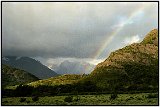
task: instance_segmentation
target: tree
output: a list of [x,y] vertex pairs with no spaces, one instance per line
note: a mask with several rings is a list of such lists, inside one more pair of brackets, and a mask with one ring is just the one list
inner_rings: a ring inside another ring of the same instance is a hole
[[28,96],[32,94],[33,88],[32,86],[24,85],[21,84],[18,86],[17,87],[15,90],[16,96]]

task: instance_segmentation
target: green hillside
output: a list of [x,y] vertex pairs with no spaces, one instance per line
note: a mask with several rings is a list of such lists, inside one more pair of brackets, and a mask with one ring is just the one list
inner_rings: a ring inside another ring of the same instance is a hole
[[59,76],[50,78],[37,81],[29,83],[28,85],[36,87],[42,85],[53,86],[58,85],[62,85],[71,84],[76,82],[82,78],[83,76],[84,75],[70,74],[66,74]]
[[158,45],[157,47],[158,41],[158,31],[159,30],[155,29],[148,33],[144,39],[141,43],[135,43],[130,45],[111,53],[109,57],[103,62],[97,65],[93,72],[92,72],[86,80],[90,80],[94,82],[97,86],[105,89],[110,87],[121,89],[121,88],[130,89],[140,90],[143,89],[148,89],[157,88],[158,86]]
[[16,85],[20,84],[27,83],[34,81],[39,80],[38,78],[31,74],[23,70],[18,70],[20,69],[13,68],[9,66],[5,65],[2,64],[2,87],[10,86],[12,85]]

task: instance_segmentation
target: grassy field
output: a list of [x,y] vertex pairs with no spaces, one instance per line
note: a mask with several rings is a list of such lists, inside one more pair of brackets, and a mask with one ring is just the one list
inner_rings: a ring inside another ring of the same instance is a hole
[[[39,97],[39,99],[38,101],[34,101],[33,102],[32,97],[23,97],[26,98],[27,99],[23,102],[20,102],[20,100],[22,97],[16,97],[2,98],[2,105],[158,105],[158,98],[156,93],[141,93],[139,94],[118,94],[118,97],[114,100],[110,100],[110,94],[94,95],[78,95],[79,100],[77,102],[77,96],[75,95],[73,95],[73,98],[71,102],[66,102],[64,99],[69,96],[64,96],[44,97]],[[154,95],[156,94],[156,98]]]

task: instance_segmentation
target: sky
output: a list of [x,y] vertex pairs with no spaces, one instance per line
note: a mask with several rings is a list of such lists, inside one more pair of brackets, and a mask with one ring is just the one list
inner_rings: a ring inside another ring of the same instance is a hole
[[130,44],[140,42],[145,36],[148,32],[155,28],[158,28],[158,2],[7,2],[3,2],[2,5],[2,56],[26,56],[34,58],[40,60],[41,62],[49,67],[52,67],[52,65],[60,65],[62,62],[67,60],[72,61],[87,62],[91,64],[95,65],[102,61],[106,59],[111,52],[115,50],[123,47]]

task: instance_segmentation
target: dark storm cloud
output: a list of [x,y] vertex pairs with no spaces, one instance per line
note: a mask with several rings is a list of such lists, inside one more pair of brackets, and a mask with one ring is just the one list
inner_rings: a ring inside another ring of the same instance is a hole
[[[132,37],[136,35],[144,35],[152,29],[157,27],[158,21],[157,16],[158,18],[157,4],[155,3],[107,3],[56,3],[3,3],[2,12],[3,12],[2,17],[2,54],[5,55],[26,56],[35,57],[49,57],[47,58],[64,57],[89,58],[103,45],[102,41],[112,32],[120,27],[124,27],[115,37],[106,48],[102,56],[103,57],[111,51],[117,47],[118,48],[124,45],[123,40],[127,37]],[[146,8],[142,9],[141,14],[134,18],[132,23],[121,26],[121,20],[122,22],[128,19],[131,14],[143,6]]]

